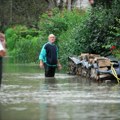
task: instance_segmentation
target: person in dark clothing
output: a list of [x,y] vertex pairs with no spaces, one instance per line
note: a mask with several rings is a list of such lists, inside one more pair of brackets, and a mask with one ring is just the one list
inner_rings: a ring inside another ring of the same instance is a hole
[[2,57],[0,57],[0,85],[1,87],[2,79]]
[[5,35],[4,34],[0,32],[0,87],[2,83],[2,59],[5,55],[6,51],[5,53]]
[[40,63],[40,67],[43,68],[45,68],[45,77],[54,77],[56,68],[58,67],[58,69],[61,69],[62,67],[60,63],[59,64],[58,55],[58,49],[56,45],[54,44],[55,40],[55,36],[52,34],[51,33],[48,37],[48,39],[49,41],[45,44],[43,46],[39,56]]

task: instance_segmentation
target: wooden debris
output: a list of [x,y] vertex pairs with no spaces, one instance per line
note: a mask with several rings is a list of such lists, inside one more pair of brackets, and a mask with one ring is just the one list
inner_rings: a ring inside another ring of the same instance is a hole
[[111,63],[110,59],[106,58],[108,57],[103,57],[97,54],[81,53],[81,55],[79,57],[80,62],[81,60],[80,64],[77,64],[72,61],[71,63],[70,61],[69,67],[70,69],[68,70],[72,71],[69,73],[75,74],[81,76],[83,76],[89,79],[92,79],[98,81],[107,80],[111,79],[112,74],[109,73],[108,71],[109,71],[111,67]]
[[94,63],[95,61],[97,63],[99,67],[106,67],[111,66],[111,64],[110,59],[103,57],[98,57],[94,59]]
[[[80,56],[76,58],[76,57],[71,59],[70,61],[69,59],[69,73],[72,74],[81,76],[86,77],[90,81],[91,79],[100,82],[107,80],[111,80],[111,79],[115,78],[113,74],[112,75],[111,66],[111,60],[109,58],[101,56],[97,54],[81,53],[81,55]],[[118,68],[119,66],[119,70],[120,72],[120,62],[116,61],[112,61],[112,62],[114,68]],[[118,73],[118,74],[119,75],[120,73]]]

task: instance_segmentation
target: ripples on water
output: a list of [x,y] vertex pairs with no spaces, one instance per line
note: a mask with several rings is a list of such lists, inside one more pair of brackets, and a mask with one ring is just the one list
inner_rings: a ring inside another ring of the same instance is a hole
[[5,72],[2,86],[0,90],[0,120],[55,120],[104,120],[102,119],[109,120],[118,120],[120,119],[119,115],[120,111],[119,109],[120,99],[120,90],[119,86],[113,87],[115,86],[101,85],[99,86],[95,83],[91,83],[91,85],[87,84],[85,80],[78,77],[73,76],[69,76],[65,74],[57,74],[55,79],[45,79],[43,74],[35,73],[6,73]]
[[[91,103],[120,103],[120,96],[119,92],[114,89],[118,89],[117,87],[115,88],[110,88],[107,86],[78,86],[77,83],[66,83],[62,84],[56,83],[58,84],[53,83],[47,84],[49,83],[43,83],[40,85],[40,89],[37,85],[36,90],[34,87],[36,86],[28,85],[30,86],[20,85],[3,85],[3,86],[0,92],[0,99],[1,103],[13,104],[18,103],[24,102],[37,103],[41,102],[42,103],[49,103],[53,104],[66,103],[80,103],[84,104]],[[37,80],[36,82],[38,82]]]

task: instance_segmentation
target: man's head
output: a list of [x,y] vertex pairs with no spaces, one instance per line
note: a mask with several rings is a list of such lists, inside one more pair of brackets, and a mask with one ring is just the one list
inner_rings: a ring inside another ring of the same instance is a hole
[[56,39],[54,34],[50,34],[48,37],[48,39],[50,43],[54,43]]

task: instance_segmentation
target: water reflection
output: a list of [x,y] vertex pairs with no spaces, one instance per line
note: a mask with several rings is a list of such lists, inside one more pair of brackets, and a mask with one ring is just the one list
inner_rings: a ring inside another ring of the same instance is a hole
[[[39,104],[40,108],[40,120],[56,120],[57,119],[56,116],[56,112],[55,114],[57,106],[55,105],[50,104],[52,103],[43,103],[42,105],[40,100],[40,106]],[[57,82],[56,78],[45,78],[44,85],[44,90],[46,90],[50,92],[50,91],[54,91],[57,90]]]
[[46,89],[48,89],[51,88],[49,89],[56,90],[57,88],[57,79],[53,77],[54,78],[45,78],[45,84],[48,88]]
[[2,106],[0,102],[0,120],[2,120]]
[[40,104],[40,120],[57,120],[56,114],[56,110],[57,106],[56,105],[46,104]]

